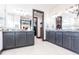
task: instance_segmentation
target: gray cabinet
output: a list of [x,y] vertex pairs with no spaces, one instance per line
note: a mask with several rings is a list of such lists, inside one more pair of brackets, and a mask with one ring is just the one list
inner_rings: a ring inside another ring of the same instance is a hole
[[8,32],[10,31],[6,32],[3,32],[3,49],[13,48],[18,47],[30,45],[33,45],[34,43],[34,32],[32,31],[18,31],[12,32],[14,31]]
[[16,46],[17,47],[26,45],[26,32],[24,31],[17,31],[19,32],[15,32],[15,34]]
[[47,41],[52,42],[50,43],[55,43],[55,31],[47,31],[46,33],[46,37]]
[[3,49],[5,49],[14,48],[15,46],[15,41],[14,36],[14,32],[3,32]]
[[67,31],[46,31],[46,40],[52,43],[56,43],[55,44],[68,49],[73,51],[77,53],[79,53],[79,32]]
[[50,41],[51,43],[55,43],[55,31],[51,31],[50,34]]
[[26,32],[26,45],[30,45],[34,44],[34,32],[32,31],[28,31],[30,32]]
[[56,44],[60,46],[62,46],[62,32],[60,31],[56,31]]
[[72,32],[72,50],[78,53],[79,53],[79,33],[75,32],[76,33]]
[[72,41],[71,36],[71,32],[63,32],[63,47],[68,49],[72,49]]

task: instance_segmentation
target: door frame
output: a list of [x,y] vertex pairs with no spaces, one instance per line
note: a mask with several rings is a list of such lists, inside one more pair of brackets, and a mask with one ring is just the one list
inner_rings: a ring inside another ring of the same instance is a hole
[[32,15],[33,19],[33,24],[34,22],[34,12],[42,13],[43,14],[42,17],[42,39],[44,42],[44,11],[36,10],[38,9],[33,9],[33,17]]

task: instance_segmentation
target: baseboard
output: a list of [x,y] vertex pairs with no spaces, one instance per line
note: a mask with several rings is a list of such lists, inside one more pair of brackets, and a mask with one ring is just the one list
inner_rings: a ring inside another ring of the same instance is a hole
[[27,45],[22,46],[18,46],[13,48],[2,49],[5,50],[15,49],[23,47],[33,46],[34,44],[35,43]]

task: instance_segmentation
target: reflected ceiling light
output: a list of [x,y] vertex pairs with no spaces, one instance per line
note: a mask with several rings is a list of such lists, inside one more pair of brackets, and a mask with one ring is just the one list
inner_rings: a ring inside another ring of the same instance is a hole
[[79,15],[79,4],[77,4],[75,5],[70,7],[67,11],[73,14],[77,14],[77,18]]

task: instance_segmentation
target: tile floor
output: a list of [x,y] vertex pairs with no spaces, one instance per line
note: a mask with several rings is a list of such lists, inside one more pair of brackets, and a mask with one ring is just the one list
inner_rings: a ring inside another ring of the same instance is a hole
[[58,46],[50,43],[46,41],[43,41],[40,39],[35,38],[35,45],[33,46],[24,47],[12,49],[3,51],[2,54],[3,55],[77,55],[77,54],[73,52]]

